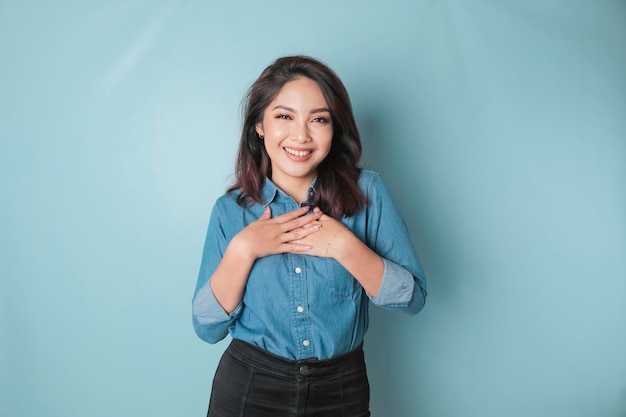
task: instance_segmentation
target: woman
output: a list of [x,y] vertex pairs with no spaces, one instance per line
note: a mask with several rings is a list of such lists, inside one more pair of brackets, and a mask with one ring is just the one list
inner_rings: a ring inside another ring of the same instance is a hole
[[199,337],[214,344],[230,333],[233,339],[225,352],[214,377],[208,416],[369,416],[369,386],[361,347],[368,324],[368,303],[406,314],[417,314],[423,307],[426,295],[426,282],[403,220],[378,174],[358,168],[362,148],[347,91],[336,74],[325,64],[306,56],[281,57],[265,69],[249,90],[245,103],[244,125],[239,148],[234,185],[215,204],[209,224],[201,267],[193,301],[193,324]]

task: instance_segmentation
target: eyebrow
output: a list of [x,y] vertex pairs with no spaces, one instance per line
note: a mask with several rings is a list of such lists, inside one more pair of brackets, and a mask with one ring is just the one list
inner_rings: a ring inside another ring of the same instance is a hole
[[[296,113],[295,109],[292,108],[287,106],[281,105],[277,105],[271,110],[281,109]],[[330,112],[329,108],[323,107],[322,108],[318,108],[314,109],[311,110],[310,114],[325,112],[331,113]]]

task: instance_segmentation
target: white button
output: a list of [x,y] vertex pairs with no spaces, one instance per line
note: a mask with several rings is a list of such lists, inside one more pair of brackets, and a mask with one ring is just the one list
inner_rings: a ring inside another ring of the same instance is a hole
[[295,270],[296,273],[299,274],[300,274],[302,270],[301,269],[300,267],[296,267]]
[[302,313],[304,310],[305,309],[301,306],[298,306],[297,308],[297,312]]
[[305,339],[306,340],[303,340],[302,344],[304,345],[302,346],[308,347],[310,343],[309,341]]

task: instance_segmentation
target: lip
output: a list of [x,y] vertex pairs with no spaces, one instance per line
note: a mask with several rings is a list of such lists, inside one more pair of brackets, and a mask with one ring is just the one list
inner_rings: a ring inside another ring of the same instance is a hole
[[289,159],[294,161],[301,162],[309,159],[314,152],[312,149],[297,148],[289,147],[284,147],[283,150],[285,154]]

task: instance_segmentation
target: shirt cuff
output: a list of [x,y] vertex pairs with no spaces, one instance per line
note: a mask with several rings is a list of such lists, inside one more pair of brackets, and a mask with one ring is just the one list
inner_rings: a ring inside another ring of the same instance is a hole
[[393,262],[383,258],[384,270],[382,282],[377,297],[371,297],[373,304],[378,306],[401,307],[406,307],[411,302],[415,286],[414,276],[405,268]]
[[242,308],[242,303],[240,303],[232,313],[228,314],[218,302],[210,286],[208,281],[203,287],[199,289],[194,300],[193,305],[194,315],[200,324],[209,325],[227,322],[238,315]]

